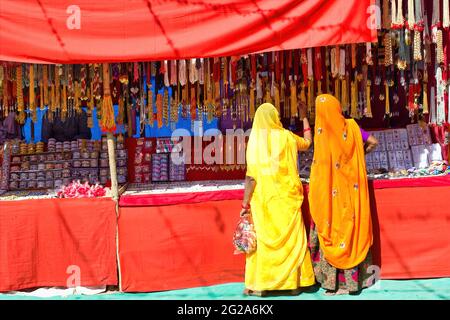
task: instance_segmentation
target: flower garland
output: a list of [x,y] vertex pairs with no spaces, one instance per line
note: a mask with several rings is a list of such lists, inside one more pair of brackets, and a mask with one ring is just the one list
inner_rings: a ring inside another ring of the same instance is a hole
[[102,197],[106,196],[108,189],[101,186],[97,184],[91,185],[86,181],[83,185],[80,181],[76,181],[71,183],[67,186],[63,186],[58,190],[57,195],[58,198],[85,198]]

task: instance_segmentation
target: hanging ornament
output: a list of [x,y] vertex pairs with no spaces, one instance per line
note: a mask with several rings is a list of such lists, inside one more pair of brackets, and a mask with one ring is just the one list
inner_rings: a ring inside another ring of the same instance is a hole
[[147,97],[147,117],[150,127],[153,127],[154,125],[154,121],[153,102],[153,91],[151,83],[149,87],[148,86]]
[[366,45],[366,63],[369,65],[373,65],[372,48],[372,44],[369,42],[367,42]]
[[172,60],[171,62],[170,60],[170,85],[175,86],[173,85],[177,85],[177,74],[178,76],[177,69],[177,62],[176,60]]
[[444,59],[443,42],[443,34],[442,30],[437,30],[436,35],[436,45],[437,43],[436,51],[436,60],[437,64],[441,64],[444,63]]
[[100,128],[101,126],[102,131],[107,132],[114,132],[116,129],[114,114],[114,110],[110,90],[110,71],[108,63],[103,63],[103,101],[101,109]]
[[406,0],[408,1],[407,6],[408,12],[407,27],[411,30],[413,30],[415,26],[416,22],[415,18],[416,16],[414,9],[414,0]]
[[18,114],[16,119],[19,124],[24,124],[25,120],[24,104],[23,95],[23,84],[22,65],[19,65],[16,69],[16,78],[17,98],[17,108]]
[[384,57],[385,66],[389,66],[393,64],[393,58],[392,41],[391,36],[389,32],[387,32],[384,36],[384,41],[383,41],[385,52],[385,59]]
[[175,91],[174,95],[175,96],[171,98],[170,109],[170,119],[172,126],[173,124],[173,129],[175,129],[176,124],[178,121],[178,92]]
[[414,33],[414,44],[413,55],[414,61],[421,61],[423,57],[422,58],[421,37],[420,32],[417,30],[415,30]]
[[[391,28],[392,20],[391,13],[389,10],[389,0],[383,0],[382,11],[383,12],[382,19],[382,25],[383,29],[389,29]],[[391,0],[393,1],[395,0]]]
[[391,0],[392,23],[392,29],[399,29],[403,28],[404,24],[403,7],[403,1],[401,0]]
[[385,115],[389,115],[390,114],[390,110],[389,87],[388,83],[386,81],[385,86]]
[[34,67],[31,63],[31,65],[29,65],[29,109],[33,123],[37,123],[37,116],[35,100],[35,84],[34,71]]
[[450,2],[447,0],[443,0],[443,21],[442,25],[444,29],[448,30],[450,27],[450,11],[449,6],[450,8]]
[[162,95],[158,93],[156,99],[157,117],[157,124],[158,128],[161,128],[163,125],[163,97]]
[[63,122],[67,119],[68,110],[67,101],[67,88],[66,84],[63,84],[62,95],[61,100],[61,113],[60,117]]
[[62,74],[62,72],[61,65],[56,65],[55,68],[55,111],[58,113],[60,109],[61,105],[61,94],[60,90],[61,82],[60,77]]
[[358,98],[358,94],[357,81],[355,77],[355,81],[352,81],[351,84],[351,102],[350,115],[352,118],[356,118],[358,115],[357,116]]
[[168,90],[164,89],[163,100],[163,116],[162,114],[163,120],[163,124],[166,126],[168,126],[169,122],[169,105]]
[[436,116],[436,103],[435,88],[432,86],[430,90],[430,98],[431,96],[430,103],[430,108],[429,112],[430,116],[429,115],[431,124],[435,124],[437,123]]
[[186,59],[185,61],[184,59],[179,61],[179,69],[178,78],[181,85],[182,86],[186,85],[187,81],[186,76]]
[[436,71],[436,122],[438,126],[442,125],[445,121],[445,95],[446,81],[444,81],[443,77],[442,68],[438,67]]
[[[431,26],[432,32],[432,42],[435,43],[436,43],[436,38],[438,29],[441,27],[440,12],[440,0],[433,0],[432,22]],[[445,3],[446,0],[444,0]]]

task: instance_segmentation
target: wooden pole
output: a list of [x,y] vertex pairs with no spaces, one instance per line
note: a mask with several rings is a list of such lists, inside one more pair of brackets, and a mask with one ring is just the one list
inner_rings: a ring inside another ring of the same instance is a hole
[[111,187],[112,197],[115,202],[116,216],[116,257],[118,268],[118,273],[119,291],[122,292],[121,271],[120,259],[119,252],[119,242],[118,225],[119,211],[118,202],[119,198],[118,189],[117,170],[116,163],[114,138],[113,133],[109,132],[107,134],[107,142],[109,163],[111,183]]
[[111,188],[113,200],[118,201],[118,191],[117,172],[115,150],[114,138],[113,133],[109,132],[107,134],[107,144],[108,150],[109,164],[110,172],[111,184]]

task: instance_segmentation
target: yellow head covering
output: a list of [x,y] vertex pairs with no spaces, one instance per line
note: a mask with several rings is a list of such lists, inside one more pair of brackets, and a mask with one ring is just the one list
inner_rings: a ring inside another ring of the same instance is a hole
[[366,169],[362,138],[359,127],[353,119],[347,120],[342,116],[340,103],[333,95],[324,94],[316,97],[316,112],[314,146],[314,157],[311,171],[309,200],[311,215],[317,227],[320,244],[327,261],[336,268],[347,269],[354,267],[364,260],[372,243],[372,228]]

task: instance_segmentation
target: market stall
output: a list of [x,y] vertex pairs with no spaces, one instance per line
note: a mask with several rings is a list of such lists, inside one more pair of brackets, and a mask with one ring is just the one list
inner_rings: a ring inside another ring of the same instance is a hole
[[[0,137],[1,147],[0,202],[1,213],[0,251],[0,280],[7,279],[0,291],[23,289],[27,287],[64,285],[68,265],[80,265],[82,286],[118,284],[123,291],[154,291],[243,280],[243,256],[234,255],[231,241],[243,193],[242,182],[246,172],[245,157],[246,142],[256,109],[261,103],[271,102],[279,112],[283,125],[291,131],[302,132],[297,107],[300,100],[307,105],[309,122],[314,125],[314,100],[321,93],[333,93],[341,102],[345,116],[353,118],[380,141],[377,150],[366,157],[367,171],[372,182],[372,210],[375,226],[375,254],[383,278],[409,278],[450,276],[449,264],[444,258],[450,254],[447,238],[450,180],[447,174],[449,139],[449,1],[335,1],[311,0],[299,2],[267,0],[237,5],[233,2],[192,4],[137,2],[124,9],[121,1],[93,5],[83,0],[81,7],[50,1],[45,8],[27,0],[6,2],[0,9],[0,42],[7,44],[0,47],[0,67]],[[314,148],[299,155],[299,171],[306,187]],[[16,231],[29,216],[24,259],[13,248],[21,238]],[[46,47],[28,37],[15,38],[13,30],[22,30],[48,42]],[[55,269],[43,270],[46,257]],[[303,203],[303,212],[308,222],[308,202]],[[189,23],[179,21],[179,15],[192,17]],[[26,18],[36,28],[20,23]],[[131,28],[124,38],[123,27]],[[198,10],[198,6],[207,6],[208,10]],[[218,31],[205,34],[205,29]]]
[[[245,258],[241,255],[233,255],[232,238],[243,196],[243,184],[239,182],[225,184],[216,182],[180,187],[185,191],[167,189],[157,190],[147,194],[136,195],[135,191],[121,196],[119,226],[121,242],[119,247],[122,275],[122,290],[130,292],[139,292],[168,290],[233,282],[241,282],[244,274]],[[450,195],[450,175],[431,178],[372,181],[370,189],[374,227],[374,239],[373,256],[375,265],[380,266],[380,278],[385,279],[404,279],[446,277],[450,276],[450,266],[446,258],[450,251],[448,236],[450,209],[448,202]],[[301,206],[307,228],[310,220],[307,201]]]

